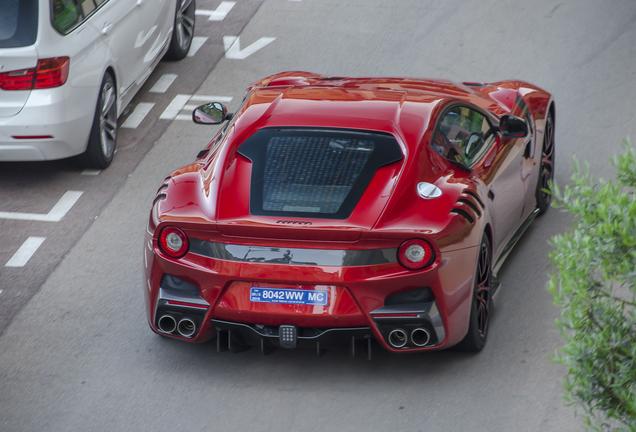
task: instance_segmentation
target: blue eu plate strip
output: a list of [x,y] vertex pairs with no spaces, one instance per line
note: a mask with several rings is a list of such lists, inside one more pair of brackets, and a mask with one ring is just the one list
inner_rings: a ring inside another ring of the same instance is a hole
[[287,289],[259,287],[250,287],[250,302],[290,304],[328,306],[328,291],[324,290]]

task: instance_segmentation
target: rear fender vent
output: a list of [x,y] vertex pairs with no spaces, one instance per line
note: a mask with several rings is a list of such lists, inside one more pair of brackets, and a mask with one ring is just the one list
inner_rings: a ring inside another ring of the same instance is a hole
[[467,199],[463,198],[459,198],[457,202],[459,203],[463,203],[465,204],[473,210],[477,215],[479,217],[481,216],[481,212],[477,206],[474,203]]
[[167,195],[165,194],[160,194],[156,196],[156,197],[153,201],[153,206],[159,201],[163,199],[166,199]]
[[467,189],[466,189],[462,192],[467,195],[468,195],[474,199],[480,206],[483,210],[485,207],[483,203],[477,195],[473,192]]
[[461,215],[472,225],[475,221],[475,220],[480,218],[485,207],[480,198],[472,191],[465,189],[457,200],[455,207],[449,212]]
[[454,208],[450,210],[450,213],[455,213],[462,216],[471,224],[475,223],[474,222],[474,218],[467,212],[461,209],[455,208]]

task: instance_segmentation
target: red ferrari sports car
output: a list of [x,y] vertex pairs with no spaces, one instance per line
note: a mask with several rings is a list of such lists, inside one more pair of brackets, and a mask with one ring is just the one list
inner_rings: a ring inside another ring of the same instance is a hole
[[457,347],[464,350],[481,351],[486,341],[494,298],[500,285],[496,277],[505,257],[534,218],[549,208],[550,195],[543,192],[554,173],[554,135],[555,107],[550,93],[523,81],[481,83],[405,78],[346,78],[287,71],[250,84],[238,112],[231,114],[218,101],[195,109],[192,120],[203,125],[226,123],[194,162],[169,174],[154,198],[145,239],[145,304],[151,329],[162,335],[198,343],[216,337],[218,350],[239,351],[258,346],[265,354],[276,348],[310,347],[319,353],[329,348],[371,349],[372,339],[391,352],[402,353]]

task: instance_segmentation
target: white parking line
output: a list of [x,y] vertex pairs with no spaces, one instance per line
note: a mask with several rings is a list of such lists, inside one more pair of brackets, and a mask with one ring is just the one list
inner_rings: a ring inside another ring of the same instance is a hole
[[171,102],[161,115],[159,119],[174,120],[192,120],[191,112],[187,114],[179,114],[184,110],[193,111],[199,104],[188,104],[188,102],[231,102],[233,98],[226,96],[189,95],[178,94]]
[[101,171],[102,170],[96,169],[89,169],[87,168],[82,171],[81,175],[92,176],[97,176]]
[[275,40],[275,37],[262,37],[250,45],[241,50],[240,45],[240,37],[236,36],[223,36],[224,49],[226,53],[225,57],[229,59],[237,59],[242,60],[253,54]]
[[22,245],[9,261],[5,265],[5,267],[24,267],[29,260],[45,240],[45,237],[29,237]]
[[128,117],[121,127],[124,128],[129,128],[133,129],[138,127],[153,107],[155,103],[149,103],[141,102],[135,107],[133,111]]
[[148,92],[155,93],[165,93],[172,83],[174,82],[178,75],[176,74],[163,74],[157,82]]
[[81,191],[67,191],[51,210],[48,214],[40,214],[16,212],[0,212],[0,219],[35,221],[52,222],[59,222],[78,200],[83,192]]
[[196,10],[196,15],[205,15],[209,17],[208,20],[211,21],[222,21],[234,6],[236,2],[226,1],[222,1],[215,11],[209,10]]
[[169,119],[171,120],[175,118],[183,108],[190,99],[191,95],[178,94],[170,103],[166,108],[159,118],[162,119]]
[[208,37],[194,37],[191,43],[191,46],[189,51],[187,55],[187,57],[193,57],[202,46],[207,41]]
[[198,95],[195,95],[191,96],[190,101],[211,102],[231,102],[233,98],[234,97],[222,96],[218,96]]

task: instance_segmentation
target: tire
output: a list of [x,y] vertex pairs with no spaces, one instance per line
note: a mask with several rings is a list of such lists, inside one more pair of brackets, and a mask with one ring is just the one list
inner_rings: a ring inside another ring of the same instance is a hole
[[455,346],[456,350],[462,351],[477,352],[482,350],[485,345],[487,340],[491,310],[492,312],[491,283],[492,263],[490,245],[488,237],[485,234],[479,246],[479,256],[477,262],[477,266],[471,303],[471,312],[469,320],[469,326],[467,334],[461,342]]
[[195,0],[176,0],[176,11],[172,37],[170,43],[169,48],[164,57],[167,60],[180,60],[186,57],[190,49],[194,35],[195,23],[195,11],[196,9]]
[[543,189],[549,189],[549,183],[554,177],[555,146],[554,121],[552,113],[549,110],[544,130],[544,138],[542,146],[541,163],[536,191],[536,206],[539,210],[539,215],[543,214],[549,209],[552,198],[552,195],[543,191]]
[[110,73],[106,73],[103,78],[98,97],[93,123],[85,152],[78,156],[78,161],[81,166],[88,168],[104,169],[108,167],[112,161],[115,153],[117,133],[117,98],[116,87],[114,79]]

